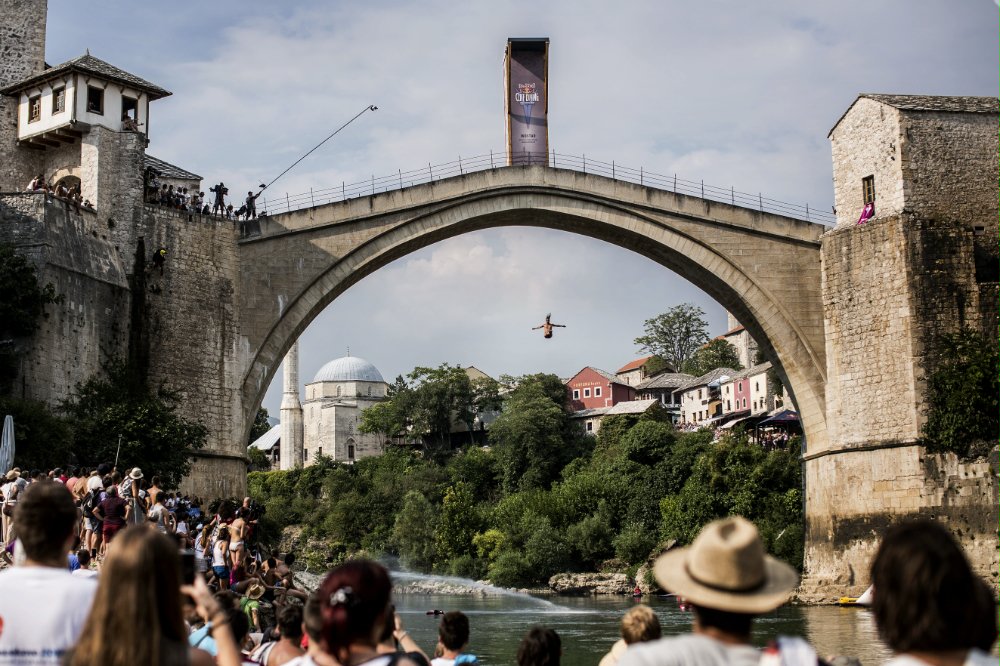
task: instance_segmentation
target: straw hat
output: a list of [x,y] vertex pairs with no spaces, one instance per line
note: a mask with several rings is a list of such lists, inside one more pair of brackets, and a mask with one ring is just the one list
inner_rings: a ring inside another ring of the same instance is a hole
[[20,474],[18,470],[12,468],[5,476],[5,481],[13,481],[19,478]]
[[741,517],[731,517],[711,522],[704,527],[690,547],[672,550],[659,557],[654,564],[654,576],[663,588],[697,605],[728,612],[755,614],[770,611],[785,603],[799,582],[799,577],[793,567],[765,554],[758,530],[753,524]]
[[261,598],[265,591],[265,587],[260,583],[254,580],[247,588],[245,594],[248,598],[256,600]]
[[136,480],[144,478],[140,468],[136,467],[131,470],[129,474],[130,478]]

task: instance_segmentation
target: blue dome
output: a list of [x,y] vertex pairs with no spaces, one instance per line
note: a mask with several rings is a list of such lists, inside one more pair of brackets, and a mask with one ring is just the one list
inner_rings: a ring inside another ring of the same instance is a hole
[[350,356],[346,356],[329,362],[322,367],[314,377],[313,382],[336,382],[351,381],[384,382],[383,378],[377,368],[367,361],[361,358]]

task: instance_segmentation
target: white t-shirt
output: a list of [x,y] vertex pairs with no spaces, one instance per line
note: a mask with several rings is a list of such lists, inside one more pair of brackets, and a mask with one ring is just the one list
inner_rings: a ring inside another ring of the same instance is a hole
[[0,666],[23,666],[58,665],[64,652],[75,644],[88,614],[97,588],[96,581],[75,576],[64,568],[28,567],[11,567],[0,574]]
[[219,541],[213,549],[213,566],[227,566],[226,553],[227,551],[225,542]]
[[89,492],[94,490],[99,491],[103,491],[103,481],[100,475],[94,475],[87,478],[87,488]]
[[728,645],[705,636],[690,634],[630,645],[618,662],[618,666],[682,666],[686,664],[697,664],[707,666],[755,666],[759,661],[761,652],[749,645]]
[[87,568],[80,568],[71,572],[71,575],[81,578],[89,578],[96,579],[100,573],[95,570]]
[[447,659],[442,657],[438,657],[431,661],[431,666],[454,666],[455,660],[453,659]]
[[[998,658],[977,649],[971,649],[964,662],[964,666],[996,666]],[[927,662],[918,659],[909,655],[899,655],[886,662],[884,666],[928,666]]]

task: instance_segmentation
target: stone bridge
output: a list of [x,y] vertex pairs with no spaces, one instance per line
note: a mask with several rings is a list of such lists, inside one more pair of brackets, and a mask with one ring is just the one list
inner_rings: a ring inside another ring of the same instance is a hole
[[259,231],[239,242],[240,357],[245,360],[241,392],[244,420],[247,428],[287,350],[311,322],[331,302],[360,279],[399,258],[438,241],[477,230],[503,226],[534,226],[562,230],[602,240],[638,253],[676,272],[716,299],[746,327],[775,366],[798,405],[810,452],[827,448],[823,303],[821,292],[820,236],[828,228],[804,221],[584,173],[540,166],[491,169],[388,192],[260,219]]

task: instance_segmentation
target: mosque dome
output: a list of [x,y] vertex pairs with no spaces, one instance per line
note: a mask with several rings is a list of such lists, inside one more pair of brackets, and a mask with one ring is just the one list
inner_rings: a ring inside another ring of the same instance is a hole
[[329,362],[322,367],[314,377],[313,382],[338,382],[351,381],[384,382],[383,377],[375,366],[360,357],[346,356]]

